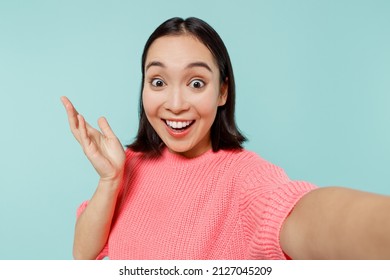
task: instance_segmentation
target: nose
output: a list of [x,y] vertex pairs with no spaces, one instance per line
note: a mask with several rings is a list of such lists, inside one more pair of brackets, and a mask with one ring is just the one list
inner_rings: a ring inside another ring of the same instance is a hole
[[185,92],[181,90],[178,88],[171,90],[167,95],[167,99],[165,103],[165,108],[175,114],[178,114],[189,109],[189,104],[185,96]]

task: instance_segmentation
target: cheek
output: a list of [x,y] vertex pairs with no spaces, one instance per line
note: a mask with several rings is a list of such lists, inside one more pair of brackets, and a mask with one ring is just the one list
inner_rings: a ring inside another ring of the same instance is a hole
[[205,117],[209,116],[211,117],[217,109],[217,107],[209,101],[210,102],[199,102],[197,105],[197,107],[199,114]]
[[142,95],[142,100],[144,109],[147,116],[151,116],[156,114],[157,107],[156,100],[148,91],[144,91]]
[[211,117],[215,114],[218,108],[220,100],[217,95],[213,92],[206,98],[202,98],[198,100],[197,99],[197,104],[196,106],[198,110],[198,112],[202,115],[208,115]]

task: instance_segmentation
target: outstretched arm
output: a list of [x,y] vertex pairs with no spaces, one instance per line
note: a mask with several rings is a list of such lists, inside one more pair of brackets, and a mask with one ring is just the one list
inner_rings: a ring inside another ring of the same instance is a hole
[[122,177],[125,158],[125,154],[122,146],[118,139],[113,132],[105,118],[100,118],[98,122],[101,132],[95,129],[87,123],[83,117],[78,113],[68,98],[62,96],[61,100],[66,110],[71,131],[76,139],[80,144],[85,154],[98,173],[100,178],[97,188],[87,207],[77,220],[75,231],[73,254],[75,259],[95,259],[103,248],[106,242],[108,237],[115,208],[119,187]]
[[326,187],[312,191],[303,197],[286,220],[282,228],[280,238],[282,248],[292,259],[390,259],[390,197],[339,187]]

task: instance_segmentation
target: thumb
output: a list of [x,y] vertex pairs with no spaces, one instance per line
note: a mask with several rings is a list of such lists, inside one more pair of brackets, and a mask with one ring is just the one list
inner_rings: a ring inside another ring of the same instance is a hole
[[100,117],[98,120],[98,124],[104,136],[108,137],[109,138],[116,138],[116,136],[112,130],[108,122],[105,117]]

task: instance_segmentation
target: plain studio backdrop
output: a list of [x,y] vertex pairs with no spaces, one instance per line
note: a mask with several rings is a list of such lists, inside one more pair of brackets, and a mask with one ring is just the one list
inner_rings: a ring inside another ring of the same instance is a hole
[[91,124],[96,126],[98,117],[105,115],[123,145],[133,141],[138,125],[138,103],[141,77],[140,62],[144,43],[156,27],[168,18],[196,16],[210,23],[222,37],[230,53],[235,73],[237,88],[237,104],[236,116],[239,127],[249,139],[245,146],[268,160],[282,167],[292,179],[309,181],[320,186],[338,185],[390,195],[390,1],[270,1],[213,1],[207,0],[185,1],[14,1],[1,0],[0,5],[0,94],[1,98],[0,177],[0,259],[71,259],[76,208],[83,201],[92,196],[99,178],[70,132],[65,111],[59,97],[66,94]]

